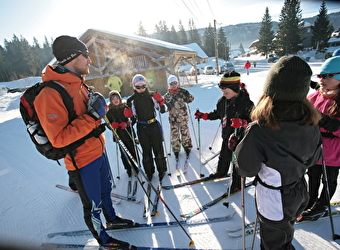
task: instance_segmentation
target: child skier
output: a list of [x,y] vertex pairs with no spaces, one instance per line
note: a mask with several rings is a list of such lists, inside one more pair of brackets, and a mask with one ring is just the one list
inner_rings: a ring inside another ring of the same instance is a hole
[[189,116],[188,116],[186,103],[191,103],[195,98],[186,90],[178,86],[178,80],[176,76],[170,74],[168,81],[169,86],[168,91],[164,96],[164,98],[167,103],[171,103],[171,108],[169,112],[169,120],[171,132],[171,141],[172,149],[175,155],[177,162],[178,160],[179,152],[182,144],[187,156],[188,158],[192,147],[192,142],[188,126],[188,122]]
[[260,225],[261,249],[269,250],[278,249],[295,249],[292,243],[294,232],[293,226],[298,216],[307,205],[308,197],[304,175],[307,168],[315,164],[321,158],[321,137],[319,132],[318,123],[321,117],[306,98],[309,89],[310,79],[312,72],[308,64],[298,56],[284,56],[271,68],[267,76],[262,96],[251,114],[252,123],[248,127],[243,138],[237,146],[235,151],[236,163],[236,169],[241,176],[250,177],[256,176],[255,181],[256,185],[255,192],[257,215]]
[[[218,178],[227,176],[232,155],[232,151],[228,147],[228,139],[234,131],[234,129],[231,125],[231,118],[238,118],[245,124],[250,121],[249,115],[254,105],[245,89],[241,88],[241,86],[245,86],[240,82],[240,74],[234,71],[227,71],[222,77],[219,84],[219,87],[223,95],[217,102],[215,110],[209,113],[204,113],[197,111],[195,114],[195,119],[201,118],[204,120],[214,120],[221,119],[222,125],[222,139],[223,139],[216,173],[209,176],[212,178]],[[233,176],[231,192],[235,192],[241,189],[240,176],[233,170]]]
[[128,98],[127,103],[128,107],[124,111],[124,115],[127,117],[135,117],[137,121],[137,132],[142,151],[143,158],[142,160],[144,169],[149,180],[151,180],[155,171],[153,155],[154,155],[160,181],[162,180],[167,170],[166,162],[164,154],[162,129],[160,124],[156,119],[156,114],[155,109],[159,109],[161,113],[168,111],[167,107],[163,98],[159,93],[151,93],[147,88],[147,82],[145,76],[138,74],[132,78],[132,83],[134,90],[134,94]]

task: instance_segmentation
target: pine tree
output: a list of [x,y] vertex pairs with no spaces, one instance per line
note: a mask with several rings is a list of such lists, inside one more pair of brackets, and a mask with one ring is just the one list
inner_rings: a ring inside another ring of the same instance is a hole
[[273,26],[271,18],[268,7],[266,7],[264,16],[263,16],[259,33],[259,37],[258,46],[257,45],[258,50],[266,55],[266,58],[271,51],[273,51],[273,44],[272,42],[274,38],[274,31],[272,30]]
[[227,38],[225,33],[224,28],[220,27],[218,31],[218,37],[217,41],[218,47],[218,57],[223,59],[225,60],[229,60],[229,48]]
[[193,19],[190,19],[189,22],[189,40],[188,38],[189,43],[197,43],[201,48],[202,46],[202,44],[200,36],[198,31],[194,23]]
[[279,20],[278,31],[276,37],[277,41],[276,42],[276,53],[281,56],[284,55],[295,54],[302,49],[301,45],[304,39],[303,32],[304,34],[302,17],[300,5],[300,0],[285,0],[283,8],[282,8]]
[[246,53],[245,52],[244,48],[241,42],[239,48],[239,49],[242,54]]
[[334,29],[333,25],[331,24],[327,14],[327,10],[326,3],[324,0],[321,5],[320,9],[313,27],[312,28],[312,41],[313,47],[317,49],[317,51],[323,52],[326,47],[328,47],[328,41]]
[[142,23],[142,21],[139,22],[139,27],[137,33],[136,31],[136,35],[145,37],[149,37],[148,36],[144,27]]
[[188,44],[188,37],[183,25],[181,20],[179,20],[179,29],[178,33],[179,39],[179,44]]
[[170,32],[170,40],[169,42],[177,44],[180,44],[180,41],[179,36],[176,30],[174,29],[176,28],[172,25]]
[[211,23],[209,23],[209,26],[205,29],[203,37],[203,49],[205,52],[209,57],[215,56],[214,38],[214,29],[211,25]]

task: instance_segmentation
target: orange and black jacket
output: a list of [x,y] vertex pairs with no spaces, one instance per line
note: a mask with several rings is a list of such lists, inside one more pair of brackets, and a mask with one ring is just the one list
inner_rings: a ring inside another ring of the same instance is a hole
[[[42,76],[42,80],[45,82],[52,80],[62,85],[70,95],[73,100],[74,105],[74,109],[78,117],[70,122],[67,109],[65,106],[60,94],[54,89],[47,87],[43,88],[34,101],[34,105],[41,124],[46,134],[53,146],[59,148],[64,147],[82,138],[87,135],[99,126],[98,121],[96,121],[90,116],[85,113],[87,110],[88,95],[89,91],[83,83],[83,78],[59,65],[55,67],[51,66],[47,66],[45,72]],[[105,149],[105,140],[103,132],[99,137],[92,137],[88,139],[80,146],[76,150],[75,161],[78,168],[85,166],[101,156]],[[67,170],[77,170],[73,163],[71,158],[68,154],[64,159]]]

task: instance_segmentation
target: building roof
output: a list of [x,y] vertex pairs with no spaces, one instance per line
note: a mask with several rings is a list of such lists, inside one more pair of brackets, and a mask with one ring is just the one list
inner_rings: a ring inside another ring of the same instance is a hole
[[199,57],[203,59],[208,58],[208,57],[204,51],[202,49],[197,43],[189,43],[191,44],[180,45],[186,47],[193,50],[194,52],[195,50],[198,54],[197,55],[197,57]]

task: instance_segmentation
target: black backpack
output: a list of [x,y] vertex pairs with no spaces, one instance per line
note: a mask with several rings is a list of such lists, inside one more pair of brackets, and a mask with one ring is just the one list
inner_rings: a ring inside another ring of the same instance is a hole
[[35,145],[38,151],[48,159],[57,160],[64,158],[67,153],[74,159],[75,149],[84,143],[85,139],[86,139],[92,136],[87,136],[65,147],[61,148],[55,148],[51,143],[47,137],[41,125],[35,110],[33,103],[36,97],[44,87],[51,87],[59,92],[63,100],[64,104],[68,111],[69,122],[73,121],[77,116],[74,110],[73,100],[69,94],[59,83],[51,81],[46,82],[40,82],[28,88],[23,94],[20,99],[20,112],[23,120],[27,128],[27,131],[31,139]]

